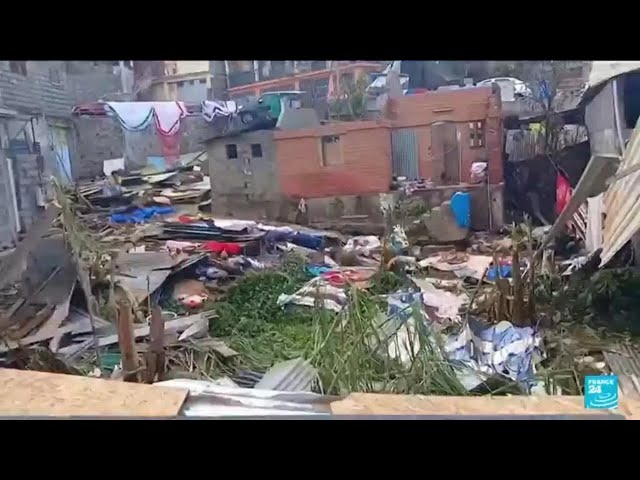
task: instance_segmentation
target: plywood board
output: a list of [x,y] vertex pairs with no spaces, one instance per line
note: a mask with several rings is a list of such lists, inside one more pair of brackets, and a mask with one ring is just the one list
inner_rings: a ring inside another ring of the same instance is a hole
[[119,381],[77,376],[8,369],[0,369],[0,411],[0,416],[123,416],[146,417],[172,417],[178,414],[188,394],[187,390],[140,384],[124,383]]
[[[556,396],[538,397],[533,396],[487,397],[449,397],[408,395],[372,394],[354,393],[341,400],[331,403],[331,410],[334,415],[468,415],[566,415],[578,414],[583,415],[593,414],[602,415],[602,410],[585,410],[583,397]],[[623,415],[629,419],[638,419],[640,411],[639,404],[629,399],[620,398],[620,407],[616,412]]]

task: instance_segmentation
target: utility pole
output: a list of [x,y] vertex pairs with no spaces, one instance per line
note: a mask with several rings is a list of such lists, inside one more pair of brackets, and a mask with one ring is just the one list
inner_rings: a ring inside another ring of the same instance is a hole
[[227,80],[227,75],[226,62],[222,59],[217,61],[209,61],[209,69],[211,81],[211,85],[207,93],[207,98],[211,100],[228,100],[228,95],[227,91],[228,87]]

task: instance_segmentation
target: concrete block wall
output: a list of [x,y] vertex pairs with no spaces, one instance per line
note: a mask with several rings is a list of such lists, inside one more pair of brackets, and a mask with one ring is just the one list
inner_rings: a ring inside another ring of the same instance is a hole
[[[102,175],[104,160],[119,158],[125,156],[132,159],[132,168],[144,166],[147,156],[162,156],[162,146],[156,133],[154,123],[150,124],[145,130],[138,132],[132,132],[124,131],[117,120],[113,117],[74,117],[72,121],[77,153],[72,161],[72,170],[75,179],[84,179]],[[205,147],[202,142],[215,134],[213,127],[198,115],[185,118],[181,121],[180,133],[181,137],[181,154],[203,151]]]
[[72,121],[72,133],[75,138],[76,154],[72,160],[72,171],[75,179],[86,179],[102,175],[104,160],[123,157],[124,151],[124,137],[121,127],[117,121],[110,117],[75,117]]
[[[209,172],[212,184],[212,197],[214,202],[221,200],[221,197],[233,197],[240,200],[243,196],[246,201],[269,201],[279,199],[280,195],[274,150],[273,131],[269,130],[261,130],[213,140],[207,143],[207,155],[209,163]],[[238,158],[228,158],[226,149],[227,145],[235,145]],[[254,156],[251,149],[254,144],[261,145],[261,156]]]
[[[388,192],[391,180],[391,136],[389,126],[373,121],[349,122],[325,125],[318,128],[278,132],[275,134],[278,174],[283,194],[291,198],[316,198]],[[321,140],[323,136],[339,136],[342,153],[342,164],[323,166],[321,155]]]
[[68,117],[74,104],[74,99],[65,86],[51,83],[49,77],[35,72],[27,77],[2,69],[0,69],[0,89],[2,93],[3,107],[12,109],[22,112],[43,112],[47,115],[57,117]]

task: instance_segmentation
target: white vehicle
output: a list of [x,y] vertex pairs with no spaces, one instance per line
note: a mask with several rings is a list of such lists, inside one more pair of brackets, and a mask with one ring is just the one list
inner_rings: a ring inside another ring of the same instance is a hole
[[493,83],[497,83],[500,87],[502,91],[504,85],[509,84],[513,85],[515,95],[522,97],[527,97],[532,95],[530,88],[522,81],[518,79],[510,77],[499,77],[497,78],[492,78],[483,80],[477,83],[476,86],[483,87],[491,86]]

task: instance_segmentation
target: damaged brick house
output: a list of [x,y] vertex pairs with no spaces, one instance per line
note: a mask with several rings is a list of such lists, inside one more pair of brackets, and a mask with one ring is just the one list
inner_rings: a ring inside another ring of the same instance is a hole
[[[402,176],[412,179],[430,179],[435,186],[427,193],[426,201],[431,206],[440,204],[457,191],[471,191],[476,207],[476,228],[488,227],[488,198],[491,198],[493,224],[497,226],[502,223],[502,126],[499,97],[489,88],[469,88],[455,90],[430,92],[390,99],[384,116],[377,120],[345,122],[330,122],[314,127],[274,131],[272,135],[273,147],[269,158],[263,161],[270,162],[276,178],[270,183],[271,197],[297,204],[300,199],[305,199],[310,209],[322,216],[331,216],[331,205],[340,203],[340,216],[369,215],[379,211],[379,194],[390,191],[393,177]],[[469,185],[471,164],[475,162],[488,162],[489,185]],[[226,177],[219,180],[232,189],[234,184],[240,189],[244,180]],[[221,153],[220,159],[210,158],[210,162],[237,162],[241,160],[228,159]],[[265,201],[256,202],[255,208],[263,209]],[[218,193],[214,190],[214,203]]]
[[[487,186],[469,185],[471,165],[475,162],[487,162],[491,196],[493,205],[492,220],[495,226],[502,223],[502,128],[499,97],[489,88],[470,88],[451,91],[438,91],[389,99],[384,117],[376,121],[346,122],[325,125],[314,129],[294,130],[275,133],[276,153],[280,185],[286,197],[308,199],[334,197],[365,196],[389,191],[393,177],[405,177],[410,180],[424,179],[432,182],[435,187],[425,195],[428,206],[436,206],[445,201],[456,191],[471,191],[476,209],[475,228],[488,228]],[[342,203],[354,203],[343,197]],[[364,212],[348,211],[356,215]]]
[[40,211],[45,200],[50,176],[54,175],[62,182],[69,182],[72,177],[72,162],[76,153],[75,136],[72,130],[71,111],[75,103],[101,98],[105,93],[123,92],[123,80],[126,76],[122,62],[82,61],[0,61],[0,247],[11,246],[17,240],[19,232],[26,230]]

